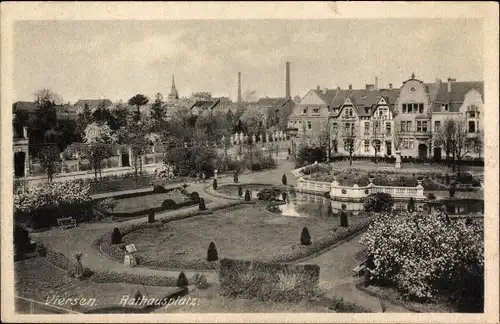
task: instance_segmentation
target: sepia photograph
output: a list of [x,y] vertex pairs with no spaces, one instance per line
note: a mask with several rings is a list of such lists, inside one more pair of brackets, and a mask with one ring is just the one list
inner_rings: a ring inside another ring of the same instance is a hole
[[491,3],[398,3],[390,16],[391,3],[357,3],[332,2],[272,3],[85,3],[2,4],[2,289],[2,320],[17,322],[29,319],[37,322],[90,321],[93,314],[108,322],[133,319],[141,321],[256,321],[267,313],[266,322],[362,322],[415,321],[427,314],[426,321],[498,323],[498,5]]

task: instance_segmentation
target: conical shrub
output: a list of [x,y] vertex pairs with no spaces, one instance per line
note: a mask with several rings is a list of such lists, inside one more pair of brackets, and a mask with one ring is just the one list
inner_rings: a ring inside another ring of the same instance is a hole
[[179,275],[176,285],[176,286],[180,288],[184,288],[188,286],[188,281],[186,276],[184,272],[181,272]]
[[236,172],[235,171],[233,179],[234,183],[238,183],[238,179],[239,181],[238,177],[238,173]]
[[343,227],[348,227],[348,217],[347,213],[343,211],[342,213],[341,211],[340,218],[340,226]]
[[211,242],[209,245],[207,252],[207,261],[211,262],[213,261],[217,261],[218,259],[218,252],[217,250],[214,242]]
[[119,230],[119,229],[115,227],[112,233],[111,238],[111,244],[118,244],[122,243],[122,235]]
[[245,193],[245,195],[244,200],[247,201],[251,201],[250,191],[247,189]]
[[217,179],[214,179],[213,182],[213,189],[216,190],[217,190],[217,184],[218,186],[217,181]]
[[286,174],[283,174],[282,179],[282,183],[283,185],[287,185],[287,179]]
[[243,190],[240,184],[238,187],[238,196],[241,197],[243,196]]
[[199,201],[199,210],[202,211],[206,210],[206,207],[205,202],[203,198],[200,198]]
[[287,197],[287,193],[285,191],[284,193],[283,191],[282,196],[283,201],[286,201]]
[[300,241],[301,241],[301,245],[310,245],[311,243],[311,237],[309,232],[307,228],[308,227],[304,227],[302,231]]

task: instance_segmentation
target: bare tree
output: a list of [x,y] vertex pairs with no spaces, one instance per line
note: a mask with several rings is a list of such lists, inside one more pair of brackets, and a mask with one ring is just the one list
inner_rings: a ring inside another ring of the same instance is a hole
[[374,149],[375,154],[374,157],[375,163],[377,163],[377,154],[380,150],[382,139],[381,125],[381,121],[379,120],[374,120],[372,124],[371,141],[371,145]]
[[452,147],[454,159],[454,166],[456,163],[458,173],[460,173],[460,165],[462,160],[467,154],[471,152],[473,145],[471,145],[471,140],[468,136],[467,126],[466,122],[464,118],[460,118],[453,120],[455,125],[453,129],[455,130],[452,134]]
[[344,145],[344,149],[348,152],[349,156],[350,165],[352,165],[352,157],[354,152],[358,149],[359,145],[359,133],[357,125],[353,120],[348,122],[343,122],[342,129],[342,138]]
[[436,136],[439,142],[443,145],[446,155],[447,160],[452,155],[452,161],[453,165],[452,170],[454,173],[456,169],[456,155],[455,157],[456,150],[454,149],[455,145],[454,140],[455,142],[455,138],[456,128],[457,124],[454,119],[447,119],[443,121],[443,125],[440,129]]
[[401,122],[400,121],[396,121],[395,120],[394,125],[392,132],[393,141],[395,150],[398,151],[400,151],[403,141],[403,131],[401,127]]

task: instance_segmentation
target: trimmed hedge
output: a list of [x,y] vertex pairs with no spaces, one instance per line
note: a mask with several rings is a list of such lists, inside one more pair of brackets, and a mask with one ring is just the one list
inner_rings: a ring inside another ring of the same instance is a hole
[[151,213],[159,213],[170,210],[175,210],[187,207],[197,205],[195,204],[199,203],[192,200],[188,200],[181,203],[177,203],[171,199],[166,199],[162,204],[162,206],[151,208],[133,212],[114,212],[112,213],[98,206],[94,206],[94,210],[95,210],[109,218],[111,216],[118,218],[129,218],[148,215]]
[[266,260],[267,262],[280,263],[284,263],[297,261],[305,258],[345,239],[351,236],[367,229],[373,220],[373,216],[372,218],[361,221],[355,224],[353,224],[345,228],[339,227],[333,235],[314,241],[311,245],[307,246],[303,249],[297,249],[289,252],[270,260]]
[[319,282],[319,277],[320,267],[317,265],[290,265],[226,259],[220,261],[219,275],[220,285],[223,296],[249,298],[255,298],[263,300],[295,302],[315,296]]
[[57,267],[61,269],[66,271],[70,270],[71,261],[63,254],[58,252],[47,250],[46,259],[48,262]]
[[136,284],[152,286],[157,286],[176,287],[177,279],[172,277],[152,276],[143,276],[132,274],[112,272],[98,272],[93,274],[90,280],[96,283],[121,283]]

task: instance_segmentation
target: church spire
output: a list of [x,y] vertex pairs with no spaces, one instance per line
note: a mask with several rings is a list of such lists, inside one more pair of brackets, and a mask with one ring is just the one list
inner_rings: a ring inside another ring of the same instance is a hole
[[170,100],[179,99],[178,93],[175,84],[175,79],[173,74],[172,76],[172,82],[171,91],[168,97]]

